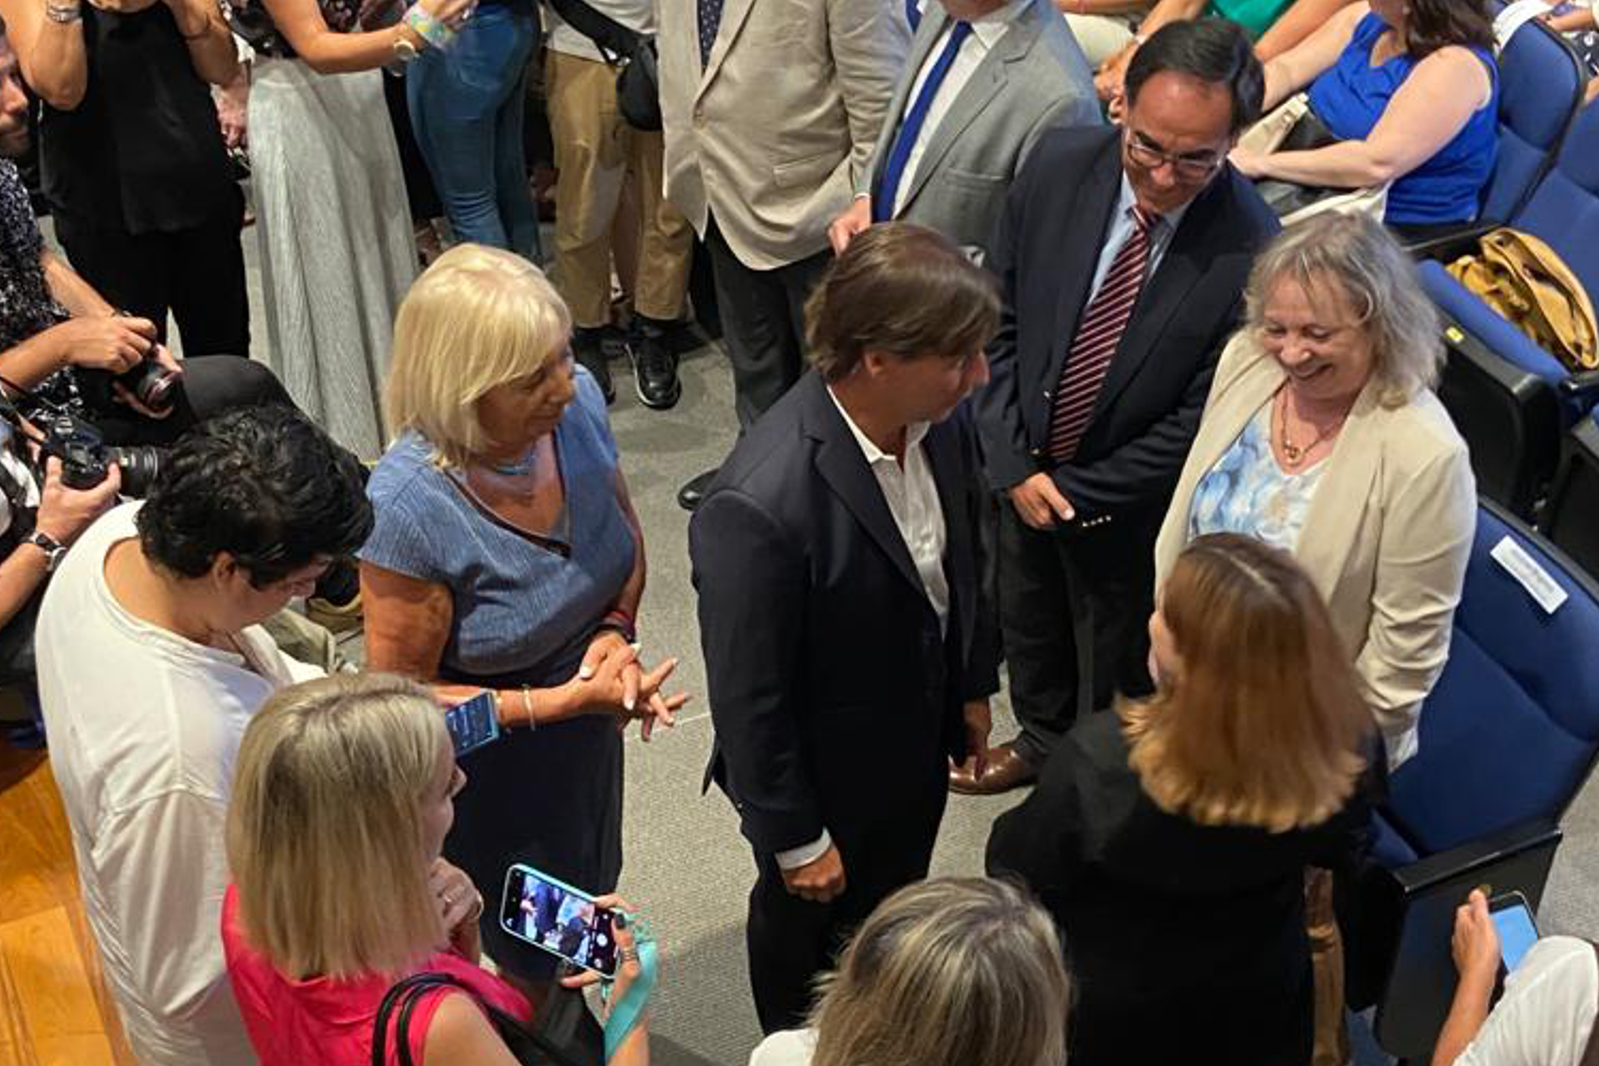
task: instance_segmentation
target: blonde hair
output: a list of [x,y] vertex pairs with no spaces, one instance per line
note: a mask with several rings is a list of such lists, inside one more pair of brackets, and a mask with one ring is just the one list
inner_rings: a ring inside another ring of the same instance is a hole
[[820,997],[810,1020],[818,1038],[810,1066],[1065,1066],[1070,985],[1055,924],[1043,908],[1016,885],[984,878],[951,878],[917,882],[894,893],[866,919],[841,956],[837,971],[820,981]]
[[1284,279],[1294,279],[1312,300],[1330,288],[1341,292],[1357,315],[1358,324],[1370,338],[1378,400],[1384,407],[1400,407],[1437,383],[1445,357],[1440,322],[1436,310],[1421,288],[1414,262],[1382,224],[1362,215],[1326,212],[1285,228],[1256,258],[1246,290],[1247,323],[1257,331],[1262,324],[1265,303],[1274,287]]
[[347,978],[372,973],[397,974],[435,949],[445,935],[427,881],[429,858],[424,852],[422,805],[450,743],[443,717],[426,688],[395,675],[336,675],[292,686],[275,694],[249,723],[240,746],[226,829],[227,856],[238,895],[243,933],[286,976]]
[[1131,749],[1130,763],[1147,793],[1161,809],[1205,825],[1253,826],[1275,832],[1319,824],[1342,809],[1366,763],[1360,751],[1375,722],[1361,696],[1350,658],[1313,583],[1289,554],[1242,535],[1213,534],[1194,539],[1178,558],[1161,592],[1160,611],[1182,661],[1178,677],[1163,679],[1160,691],[1145,703],[1119,703]]
[[573,326],[568,308],[544,274],[526,259],[506,251],[472,243],[451,248],[432,264],[412,286],[396,317],[391,363],[385,384],[383,402],[386,426],[391,436],[414,430],[432,445],[438,460],[459,467],[483,451],[488,443],[477,417],[476,402],[492,388],[532,374],[567,343]]

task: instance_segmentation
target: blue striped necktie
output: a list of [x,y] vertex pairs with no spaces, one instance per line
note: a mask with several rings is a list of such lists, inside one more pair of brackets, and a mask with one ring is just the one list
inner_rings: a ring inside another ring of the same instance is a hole
[[873,197],[872,214],[874,222],[889,221],[893,216],[893,209],[909,158],[925,122],[932,103],[956,56],[972,29],[969,22],[957,21],[942,51],[937,58],[920,91],[901,123]]

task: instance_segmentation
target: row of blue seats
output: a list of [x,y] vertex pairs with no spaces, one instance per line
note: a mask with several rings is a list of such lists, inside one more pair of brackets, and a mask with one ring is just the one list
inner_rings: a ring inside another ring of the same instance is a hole
[[1523,24],[1501,50],[1500,156],[1482,202],[1481,222],[1471,229],[1417,245],[1423,285],[1445,316],[1450,358],[1439,393],[1470,446],[1480,492],[1536,525],[1591,574],[1599,571],[1599,411],[1599,372],[1575,374],[1508,323],[1448,274],[1442,264],[1470,250],[1479,234],[1503,224],[1541,238],[1563,259],[1591,294],[1599,284],[1599,107],[1581,107],[1588,71],[1562,36],[1535,21]]
[[1560,819],[1599,759],[1599,419],[1599,374],[1574,375],[1453,279],[1441,264],[1472,249],[1478,236],[1502,224],[1539,236],[1561,256],[1592,293],[1599,282],[1599,107],[1581,107],[1589,72],[1563,37],[1534,20],[1519,27],[1500,51],[1500,148],[1495,172],[1484,193],[1479,226],[1415,244],[1424,286],[1445,317],[1449,360],[1439,392],[1470,448],[1483,501],[1446,669],[1420,715],[1420,752],[1392,776],[1389,799],[1376,817],[1375,873],[1361,889],[1360,921],[1347,931],[1350,1004],[1376,1007],[1373,1031],[1381,1047],[1401,1060],[1429,1061],[1457,980],[1449,947],[1455,908],[1475,886],[1521,891],[1536,910],[1560,839]]

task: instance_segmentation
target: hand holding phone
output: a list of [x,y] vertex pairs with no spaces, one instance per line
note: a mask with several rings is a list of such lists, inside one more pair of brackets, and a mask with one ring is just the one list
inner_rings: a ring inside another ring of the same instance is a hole
[[617,950],[614,929],[615,912],[601,905],[590,895],[529,866],[518,864],[508,868],[500,918],[501,927],[509,934],[574,964],[609,978],[616,976]]
[[450,708],[445,713],[446,723],[449,730],[457,759],[498,739],[500,734],[495,692],[486,690]]
[[1496,897],[1487,903],[1489,915],[1498,937],[1500,955],[1507,972],[1516,970],[1539,936],[1531,910],[1524,895],[1518,891],[1512,891]]

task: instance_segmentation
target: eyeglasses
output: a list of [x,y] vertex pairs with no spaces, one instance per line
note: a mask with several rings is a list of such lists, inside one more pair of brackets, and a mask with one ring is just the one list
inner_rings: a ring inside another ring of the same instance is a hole
[[1178,155],[1166,152],[1150,142],[1140,133],[1129,131],[1125,143],[1128,158],[1142,168],[1153,170],[1168,163],[1177,177],[1185,181],[1199,181],[1209,177],[1222,165],[1226,155],[1209,153]]

